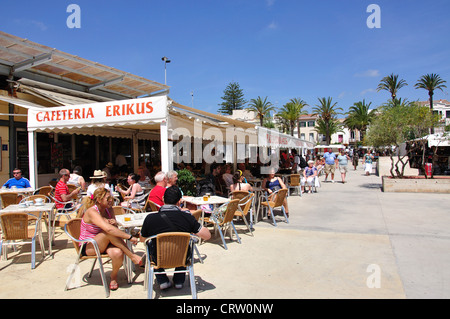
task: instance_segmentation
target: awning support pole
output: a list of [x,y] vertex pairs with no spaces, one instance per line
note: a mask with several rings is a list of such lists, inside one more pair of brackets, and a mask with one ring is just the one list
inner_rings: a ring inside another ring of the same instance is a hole
[[160,125],[161,148],[161,169],[164,173],[169,171],[169,151],[168,134],[168,130],[167,119],[166,121],[162,121]]
[[37,189],[38,188],[37,169],[36,165],[37,161],[36,142],[36,135],[35,131],[28,131],[28,140],[29,162],[29,176],[30,184],[33,189]]

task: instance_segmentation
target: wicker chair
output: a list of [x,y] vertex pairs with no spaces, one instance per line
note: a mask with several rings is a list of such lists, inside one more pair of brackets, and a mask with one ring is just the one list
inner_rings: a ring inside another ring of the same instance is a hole
[[252,214],[253,201],[254,201],[255,194],[243,191],[235,191],[231,193],[231,198],[234,199],[239,199],[239,203],[238,208],[235,212],[235,217],[241,217],[243,220],[247,228],[250,232],[253,237],[253,235],[252,230],[250,226],[247,221],[247,217],[248,213]]
[[[154,272],[155,269],[163,269],[167,272],[174,273],[184,272],[189,274],[192,297],[193,299],[197,299],[197,294],[193,266],[193,253],[194,249],[191,248],[191,258],[187,258],[188,250],[189,246],[195,245],[193,239],[194,237],[188,233],[180,232],[166,232],[147,238],[145,242],[146,246],[147,254],[145,278],[146,282],[148,299],[152,299],[153,290]],[[152,260],[149,242],[154,239],[156,240],[156,251],[157,253],[156,260]],[[176,268],[179,267],[186,267],[186,270],[176,270],[167,271],[167,269]]]
[[147,197],[146,203],[145,204],[143,208],[142,207],[142,212],[156,211],[160,211],[159,210],[161,206],[157,204],[152,201]]
[[115,216],[127,214],[134,214],[137,213],[133,210],[122,206],[112,206],[112,209]]
[[291,174],[290,177],[290,182],[288,185],[288,196],[290,196],[290,189],[296,189],[299,196],[302,196],[302,193],[300,179],[300,174]]
[[[101,254],[98,247],[97,242],[93,239],[79,240],[81,220],[81,218],[76,218],[70,220],[64,227],[64,231],[69,237],[71,239],[77,254],[77,258],[75,264],[72,268],[72,270],[66,282],[65,292],[69,289],[70,283],[79,263],[82,261],[90,259],[94,259],[92,266],[88,275],[89,279],[91,276],[97,260],[99,265],[100,273],[105,292],[107,298],[109,297],[110,293],[109,287],[107,282],[103,266],[102,258],[109,258],[108,254]],[[96,255],[94,256],[82,256],[80,243],[82,244],[87,243],[91,243],[95,249]]]
[[[78,212],[76,211],[81,207],[80,205],[76,205],[73,201],[63,202],[58,201],[55,197],[50,197],[55,204],[53,216],[54,217],[52,225],[52,240],[54,239],[56,223],[56,221],[59,221],[62,216],[64,216],[69,220],[71,220],[71,215]],[[56,208],[56,204],[60,204],[64,206],[61,208]],[[66,208],[67,204],[72,204],[70,207]]]
[[[68,190],[69,188],[69,193],[70,193],[77,189],[78,187],[75,185],[71,184],[67,184]],[[72,201],[73,200],[77,201],[78,199],[78,194],[74,194],[72,197]]]
[[[0,257],[1,255],[3,246],[16,245],[31,244],[31,269],[35,269],[36,236],[38,238],[41,249],[42,257],[45,258],[44,243],[42,235],[40,219],[41,221],[41,215],[37,212],[33,214],[25,213],[12,213],[4,213],[0,215],[1,226],[2,230],[2,237],[0,237]],[[6,247],[3,251],[4,258],[7,259],[7,252],[8,248]],[[29,223],[34,223],[34,227],[30,227]],[[19,242],[14,242],[18,240],[22,240]]]
[[6,193],[1,193],[0,196],[2,205],[2,209],[3,209],[13,204],[17,204],[19,198],[17,193],[13,192],[4,192]]
[[53,190],[53,187],[49,185],[50,186],[45,186],[41,187],[34,192],[34,195],[41,195],[50,196]]
[[289,190],[285,188],[272,193],[270,196],[265,195],[265,201],[261,202],[262,206],[269,209],[275,227],[276,226],[277,226],[275,219],[274,212],[275,209],[280,208],[283,213],[284,216],[287,223],[289,223],[289,221],[284,208],[283,203],[286,197],[288,191]]
[[241,243],[240,237],[239,236],[234,225],[233,220],[240,201],[239,199],[234,199],[220,206],[214,210],[211,216],[211,220],[213,221],[216,231],[218,230],[220,234],[224,247],[226,250],[228,249],[225,240],[223,232],[230,231],[230,237],[232,240],[232,229],[236,235],[238,242]]

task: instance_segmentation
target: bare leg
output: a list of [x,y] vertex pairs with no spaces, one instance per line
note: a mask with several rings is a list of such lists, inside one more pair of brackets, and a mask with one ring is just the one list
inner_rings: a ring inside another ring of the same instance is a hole
[[[117,237],[104,233],[99,233],[94,237],[99,247],[100,252],[105,252],[110,244],[118,248],[130,258],[135,264],[139,264],[141,257],[131,252],[128,248],[123,240]],[[86,248],[86,255],[95,255],[95,250],[90,243]]]

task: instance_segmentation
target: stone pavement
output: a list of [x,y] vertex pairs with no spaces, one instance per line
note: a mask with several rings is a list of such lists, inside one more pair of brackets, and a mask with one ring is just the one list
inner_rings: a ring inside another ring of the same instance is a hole
[[[199,246],[200,253],[205,259],[203,264],[197,261],[194,268],[199,299],[286,299],[309,298],[326,299],[345,298],[382,299],[450,298],[450,234],[450,218],[448,212],[448,194],[429,194],[381,193],[381,178],[377,176],[364,176],[361,164],[357,171],[349,171],[346,184],[323,182],[317,193],[290,196],[288,202],[290,209],[290,224],[285,223],[279,215],[278,227],[274,227],[267,218],[256,224],[253,238],[248,234],[243,224],[237,225],[242,244],[227,239],[228,251],[222,247],[219,235]],[[72,246],[63,232],[57,232],[54,260],[47,256],[43,262],[37,252],[37,268],[31,271],[29,254],[9,252],[10,259],[0,261],[0,299],[19,298],[55,299],[104,298],[104,293],[97,267],[91,279],[86,277],[92,261],[81,262],[77,284],[81,287],[64,292],[68,266],[74,262],[75,254]],[[133,284],[127,285],[124,272],[119,273],[119,290],[111,292],[110,299],[146,299],[146,293],[143,289],[144,270],[137,268]],[[182,290],[172,289],[162,292],[156,289],[156,297],[162,299],[191,299],[189,285],[188,281]],[[143,244],[136,246],[137,253],[144,253]],[[21,252],[30,252],[28,245],[22,248]],[[108,277],[110,265],[106,263],[105,268]],[[334,180],[340,181],[339,172]]]

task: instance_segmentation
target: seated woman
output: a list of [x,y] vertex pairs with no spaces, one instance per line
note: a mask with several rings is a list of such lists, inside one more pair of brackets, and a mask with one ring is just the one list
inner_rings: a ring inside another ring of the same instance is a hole
[[230,190],[231,192],[236,191],[247,191],[252,192],[253,190],[252,186],[248,183],[243,181],[245,180],[244,176],[240,173],[242,172],[238,170],[238,171],[234,173],[233,178],[233,184],[230,185]]
[[[118,289],[117,277],[119,269],[122,266],[124,254],[130,258],[134,264],[141,264],[141,257],[135,254],[128,249],[124,239],[130,240],[133,244],[137,244],[139,239],[131,236],[117,228],[117,223],[111,205],[113,199],[110,194],[110,191],[104,188],[97,188],[91,198],[90,196],[85,205],[89,207],[84,213],[82,217],[80,233],[80,240],[89,238],[93,238],[98,245],[100,252],[108,254],[112,261],[112,268],[110,285],[110,289],[114,290]],[[95,256],[96,254],[93,246],[90,242],[82,245],[82,254],[88,256]]]
[[[127,181],[130,187],[125,191],[118,187],[115,189],[122,194],[124,201],[120,204],[125,207],[138,208],[145,206],[146,199],[144,196],[144,192],[141,186],[138,182],[140,178],[140,176],[136,174],[132,173],[128,175]],[[137,201],[131,203],[129,202],[134,199]]]
[[[269,194],[268,199],[274,201],[275,201],[275,198],[272,199],[272,193],[273,193],[281,189],[285,189],[287,188],[283,181],[282,181],[280,177],[276,177],[275,174],[275,169],[271,169],[270,173],[268,175],[263,181],[262,186],[264,191],[265,191]],[[289,211],[287,202],[287,198],[285,198],[283,204],[287,216],[289,216]]]
[[302,187],[309,186],[309,193],[312,193],[312,187],[314,186],[313,184],[317,175],[318,170],[317,169],[314,165],[315,161],[310,160],[309,162],[308,160],[308,165],[303,171],[303,176],[301,180],[301,185]]
[[92,181],[90,185],[88,186],[87,191],[87,196],[90,197],[93,195],[94,191],[98,188],[105,188],[110,191],[110,187],[106,182],[106,176],[107,178],[106,172],[99,170],[95,170],[93,176],[90,177]]
[[71,184],[81,188],[82,192],[86,190],[86,183],[84,178],[82,175],[82,168],[79,166],[75,166],[71,175],[70,173],[70,177],[67,183],[67,184]]

